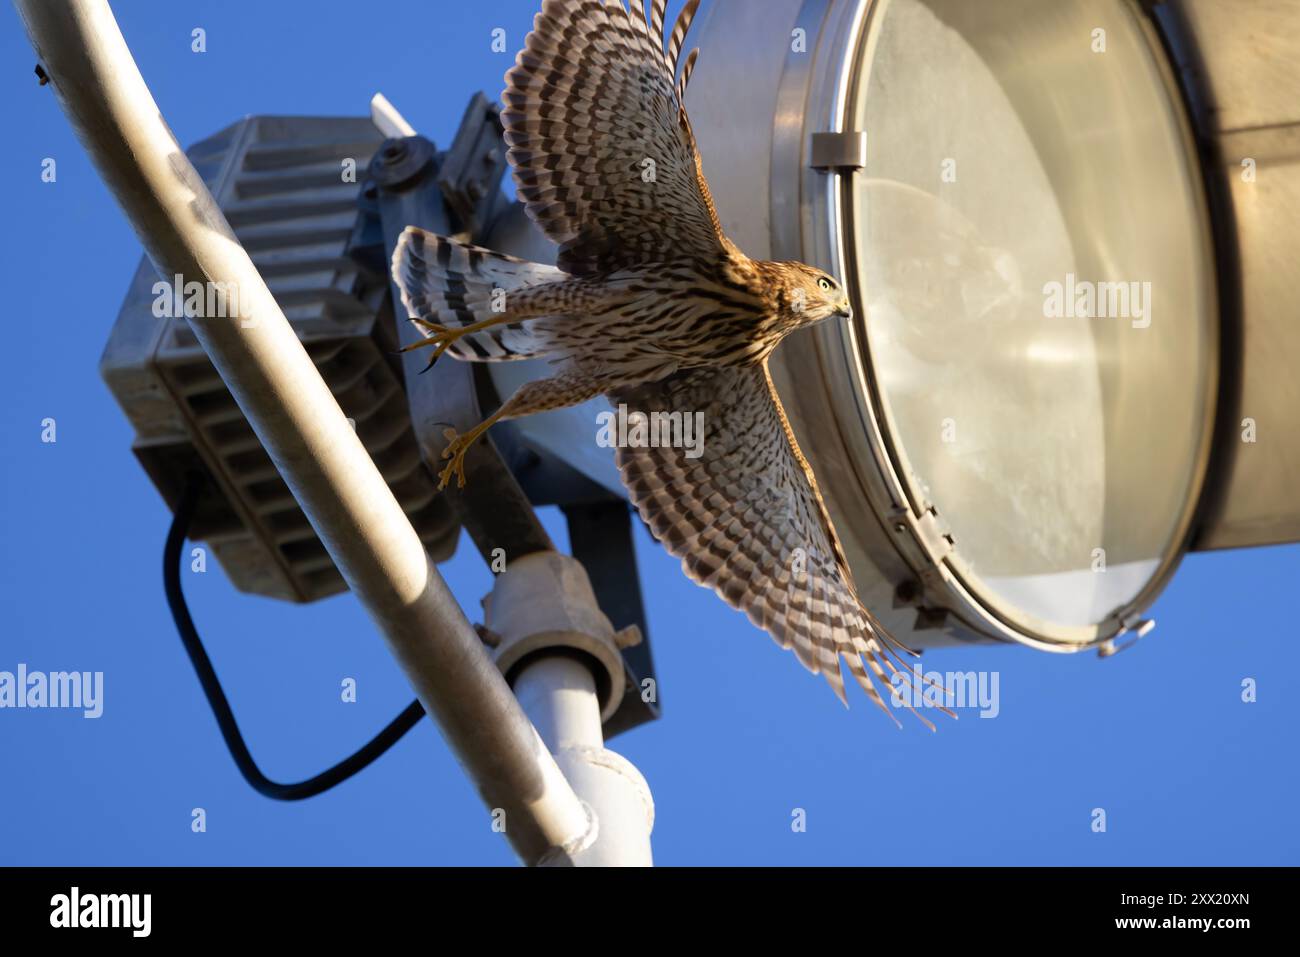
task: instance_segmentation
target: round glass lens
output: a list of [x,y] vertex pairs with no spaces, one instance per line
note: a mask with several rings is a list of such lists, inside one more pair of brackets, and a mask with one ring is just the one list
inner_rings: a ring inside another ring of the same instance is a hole
[[1001,617],[1038,635],[1096,625],[1139,596],[1178,554],[1204,470],[1217,360],[1213,272],[1193,158],[1161,65],[1131,4],[1118,0],[1022,0],[994,4],[955,0],[889,0],[874,7],[860,60],[852,114],[868,138],[867,167],[850,184],[847,211],[865,349],[896,463],[918,512],[932,505],[955,542],[948,562],[967,586]]

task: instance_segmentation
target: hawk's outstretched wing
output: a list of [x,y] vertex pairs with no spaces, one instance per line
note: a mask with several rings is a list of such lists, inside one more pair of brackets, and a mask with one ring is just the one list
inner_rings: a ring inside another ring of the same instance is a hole
[[561,247],[557,263],[564,271],[580,276],[688,258],[711,264],[726,248],[681,99],[699,50],[688,55],[679,81],[677,71],[682,46],[699,0],[690,0],[680,14],[665,47],[663,33],[665,0],[642,0],[641,14],[630,13],[620,0],[545,0],[514,66],[507,74],[502,121],[518,194],[532,219]]
[[691,459],[682,447],[619,448],[616,460],[632,499],[656,537],[678,558],[688,576],[713,590],[795,654],[809,670],[823,675],[843,701],[845,697],[840,657],[873,701],[892,716],[866,669],[888,687],[890,674],[897,670],[889,656],[901,647],[858,601],[843,552],[811,471],[794,438],[765,364],[680,372],[658,382],[625,390],[611,397],[633,413],[703,413],[702,455]]

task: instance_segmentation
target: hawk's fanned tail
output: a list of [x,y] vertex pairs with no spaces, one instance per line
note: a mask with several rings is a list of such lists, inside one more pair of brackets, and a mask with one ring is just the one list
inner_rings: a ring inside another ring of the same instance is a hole
[[[392,263],[392,275],[410,318],[448,328],[462,327],[500,314],[512,290],[565,277],[552,266],[525,261],[413,227],[406,227],[399,239]],[[458,358],[474,361],[499,361],[528,358],[547,350],[533,335],[528,321],[491,328],[459,339],[447,350]]]

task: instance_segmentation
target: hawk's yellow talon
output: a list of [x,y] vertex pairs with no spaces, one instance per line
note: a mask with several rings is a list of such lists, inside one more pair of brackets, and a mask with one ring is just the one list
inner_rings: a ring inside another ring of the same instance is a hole
[[444,490],[449,483],[453,474],[456,476],[458,489],[463,489],[466,483],[464,472],[463,452],[461,452],[440,472],[439,491]]
[[442,453],[441,458],[450,460],[440,473],[439,491],[445,489],[450,482],[452,475],[457,477],[457,487],[463,489],[466,483],[464,468],[464,457],[469,448],[481,432],[481,428],[477,428],[464,435],[460,435],[454,428],[444,428],[444,436],[449,443]]
[[430,368],[447,350],[454,343],[468,332],[468,328],[451,328],[418,319],[411,319],[426,334],[425,338],[401,348],[399,352],[404,353],[431,346],[435,347],[426,369]]

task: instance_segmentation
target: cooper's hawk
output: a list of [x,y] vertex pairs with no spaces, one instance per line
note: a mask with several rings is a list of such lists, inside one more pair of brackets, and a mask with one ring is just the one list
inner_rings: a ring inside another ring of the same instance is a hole
[[807,264],[750,260],[721,232],[682,99],[699,50],[678,61],[699,0],[688,1],[664,43],[665,0],[643,0],[639,16],[615,0],[546,0],[506,81],[502,119],[517,191],[533,221],[560,247],[556,267],[531,263],[412,228],[402,234],[391,268],[409,314],[428,337],[418,345],[474,362],[549,357],[558,373],[522,386],[492,416],[464,435],[450,434],[442,487],[455,475],[464,484],[463,454],[493,422],[576,404],[602,394],[639,412],[704,413],[703,453],[679,447],[619,447],[616,460],[631,498],[654,533],[695,581],[714,590],[826,680],[846,703],[840,659],[876,704],[892,716],[871,677],[888,684],[901,648],[857,598],[846,560],[808,464],[798,447],[768,373],[768,357],[786,334],[829,317],[850,317],[850,299],[835,278]]

